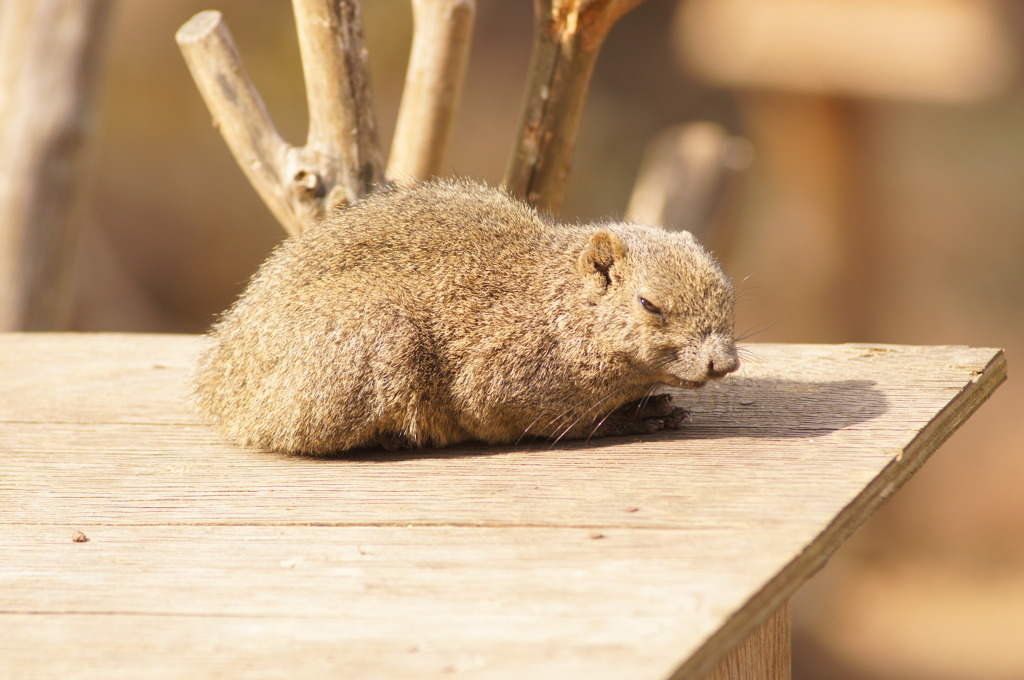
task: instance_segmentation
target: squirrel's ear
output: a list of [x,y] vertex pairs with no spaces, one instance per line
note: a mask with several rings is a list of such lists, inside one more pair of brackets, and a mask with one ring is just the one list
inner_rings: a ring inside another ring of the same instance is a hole
[[577,265],[579,270],[590,283],[601,290],[607,289],[613,283],[613,272],[615,265],[621,261],[625,255],[626,250],[624,245],[617,235],[609,231],[602,230],[593,234],[581,253]]

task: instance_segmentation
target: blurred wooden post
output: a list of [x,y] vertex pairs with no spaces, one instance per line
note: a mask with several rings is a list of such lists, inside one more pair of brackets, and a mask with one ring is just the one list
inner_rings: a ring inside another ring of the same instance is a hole
[[625,215],[627,219],[664,226],[668,229],[691,232],[706,245],[716,251],[727,250],[728,244],[722,233],[714,231],[715,219],[735,175],[749,166],[753,155],[751,145],[746,139],[731,135],[718,124],[704,121],[673,126],[658,135],[647,147]]
[[870,175],[869,144],[862,116],[863,106],[851,99],[818,95],[775,92],[748,92],[740,101],[745,128],[758,149],[758,162],[770,194],[764,214],[767,227],[773,227],[774,235],[767,238],[765,261],[785,262],[786,271],[800,283],[790,291],[796,311],[786,320],[792,332],[833,341],[864,339],[872,321],[877,279],[871,275],[879,235],[873,209],[874,194]]
[[109,0],[4,0],[0,5],[0,330],[54,330],[64,326],[69,308],[70,266],[82,189],[83,168],[110,8]]
[[817,0],[689,0],[679,6],[676,43],[687,66],[706,79],[736,89],[746,131],[755,147],[762,178],[767,187],[758,206],[759,233],[750,232],[761,268],[773,261],[786,263],[792,310],[800,310],[786,321],[790,330],[802,337],[833,341],[858,339],[871,334],[879,283],[874,271],[879,235],[873,208],[871,152],[864,113],[865,102],[878,98],[954,103],[975,101],[998,92],[1010,80],[1016,60],[992,0],[909,0],[875,3]]

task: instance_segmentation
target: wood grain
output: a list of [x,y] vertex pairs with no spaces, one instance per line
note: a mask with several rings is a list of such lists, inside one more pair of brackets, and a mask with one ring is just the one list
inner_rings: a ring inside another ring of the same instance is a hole
[[792,670],[791,647],[791,623],[790,608],[788,603],[782,606],[721,661],[707,680],[789,680]]
[[[194,418],[186,403],[188,369],[201,341],[193,336],[0,334],[0,538],[5,548],[0,578],[0,677],[292,677],[481,677],[694,678],[710,673],[754,631],[784,608],[789,597],[1005,378],[1005,363],[999,350],[951,347],[759,345],[738,375],[679,398],[695,412],[692,425],[677,433],[559,445],[469,446],[395,454],[369,451],[327,461],[235,448]],[[90,537],[86,544],[71,541],[75,530]]]

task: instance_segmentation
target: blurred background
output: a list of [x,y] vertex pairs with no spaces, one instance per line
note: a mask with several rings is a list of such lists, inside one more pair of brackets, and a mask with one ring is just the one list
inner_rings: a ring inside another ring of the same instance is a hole
[[[1007,348],[1011,369],[1024,346],[1024,10],[1010,0],[648,0],[614,27],[599,60],[586,105],[563,217],[583,220],[624,213],[647,144],[669,126],[706,119],[751,142],[750,166],[732,178],[707,239],[748,298],[739,309],[738,334],[757,332],[749,341],[958,344]],[[794,677],[805,679],[1024,679],[1024,431],[1020,424],[1024,384],[1011,379],[857,535],[796,598]],[[283,233],[246,181],[214,128],[174,42],[175,29],[209,4],[181,0],[160,3],[118,2],[111,17],[86,180],[84,220],[78,237],[71,330],[201,332],[232,300]],[[499,183],[514,139],[531,43],[532,3],[478,0],[474,46],[449,162],[450,172]],[[305,139],[305,99],[290,2],[215,0],[280,131],[295,144]],[[387,154],[413,29],[408,0],[376,0],[362,3],[382,142]]]

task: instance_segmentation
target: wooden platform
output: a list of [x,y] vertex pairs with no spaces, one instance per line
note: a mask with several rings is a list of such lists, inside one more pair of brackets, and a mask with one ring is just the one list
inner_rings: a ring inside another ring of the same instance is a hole
[[[0,678],[589,678],[662,678],[738,677],[736,646],[769,618],[785,627],[787,599],[1006,377],[1000,350],[949,347],[754,345],[740,374],[685,396],[695,419],[683,432],[552,446],[476,447],[315,460],[234,448],[197,421],[185,404],[187,372],[200,340],[192,336],[6,334],[0,345]],[[785,676],[786,658],[769,660]],[[72,542],[79,530],[89,542]]]

